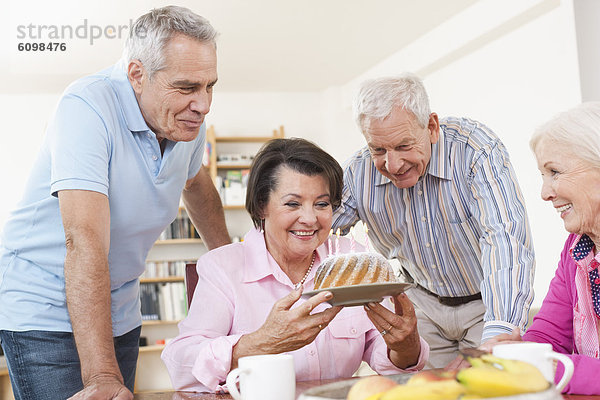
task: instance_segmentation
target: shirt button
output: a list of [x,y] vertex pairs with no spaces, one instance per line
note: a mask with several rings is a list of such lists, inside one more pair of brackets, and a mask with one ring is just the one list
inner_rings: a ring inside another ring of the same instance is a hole
[[150,138],[151,138],[152,135],[149,133],[147,133],[147,137]]
[[429,248],[430,247],[430,243],[428,243],[430,242],[426,243],[426,247]]
[[353,334],[357,334],[355,333],[357,332],[355,328],[353,328],[349,331]]
[[158,158],[155,154],[154,156],[153,154],[152,159],[154,161],[158,160]]
[[423,193],[423,191],[422,190],[418,190],[417,194],[418,193],[420,195],[424,194]]
[[422,216],[421,219],[424,223],[427,219],[425,216]]
[[315,351],[314,350],[310,350],[309,354],[312,356],[316,355],[315,354]]
[[438,267],[435,265],[431,265],[431,269],[432,267],[434,269]]

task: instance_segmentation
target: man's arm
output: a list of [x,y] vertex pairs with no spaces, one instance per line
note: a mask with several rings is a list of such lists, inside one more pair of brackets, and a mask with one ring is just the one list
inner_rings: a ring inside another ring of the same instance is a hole
[[343,183],[344,183],[342,192],[341,205],[333,212],[332,227],[332,231],[336,232],[339,227],[342,234],[345,235],[349,232],[350,228],[356,224],[359,219],[358,214],[356,200],[352,192],[352,188],[354,184],[354,172],[349,164],[344,167]]
[[222,204],[218,193],[208,173],[204,168],[200,168],[196,176],[186,182],[182,195],[184,204],[190,218],[203,240],[209,250],[222,246],[231,242],[227,229]]
[[517,327],[523,331],[528,320],[528,312],[533,299],[534,252],[524,199],[507,152],[504,146],[498,142],[489,152],[486,157],[481,157],[476,166],[471,190],[474,194],[477,206],[473,210],[474,220],[480,221],[482,235],[481,242],[481,260],[483,271],[483,280],[481,286],[482,297],[487,310],[482,338],[482,343],[498,334],[510,333]]
[[66,247],[66,254],[64,266],[65,282],[67,304],[80,361],[84,390],[75,395],[73,399],[86,398],[94,391],[98,399],[131,399],[133,396],[123,384],[123,380],[115,355],[112,330],[110,279],[108,260],[110,241],[110,212],[108,198],[103,194],[91,191],[75,190],[63,190],[58,193],[60,209],[65,233]]

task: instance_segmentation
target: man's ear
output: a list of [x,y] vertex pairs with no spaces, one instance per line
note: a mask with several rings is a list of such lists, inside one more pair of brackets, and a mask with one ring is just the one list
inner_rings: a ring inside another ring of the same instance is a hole
[[127,73],[128,79],[135,93],[138,94],[141,92],[143,83],[145,79],[147,79],[146,71],[142,63],[138,60],[133,60],[129,63]]
[[435,142],[436,144],[439,139],[439,129],[440,129],[438,117],[436,113],[431,113],[429,117],[428,125],[428,129],[430,133],[430,141],[433,145]]

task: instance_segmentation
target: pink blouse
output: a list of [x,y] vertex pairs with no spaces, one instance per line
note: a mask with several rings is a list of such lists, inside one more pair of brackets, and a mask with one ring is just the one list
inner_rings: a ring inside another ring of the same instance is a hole
[[[198,260],[197,268],[199,279],[188,315],[179,325],[179,335],[168,343],[162,354],[175,389],[191,391],[223,391],[225,378],[230,370],[233,347],[242,335],[256,331],[262,326],[275,302],[290,293],[294,285],[267,251],[263,235],[257,230],[250,230],[243,242],[227,245],[208,252]],[[366,315],[363,307],[345,307],[317,337],[312,343],[293,352],[297,381],[351,377],[364,359],[379,375],[421,370],[429,356],[429,345],[421,337],[421,351],[417,364],[405,370],[400,369],[393,365],[387,355],[387,347],[383,339]],[[327,247],[323,245],[317,249],[316,266],[327,256]],[[305,284],[305,291],[313,288],[316,268],[312,268]],[[350,240],[340,238],[340,252],[349,252]],[[325,302],[314,309],[316,313],[330,306]],[[295,306],[307,301],[302,297]]]

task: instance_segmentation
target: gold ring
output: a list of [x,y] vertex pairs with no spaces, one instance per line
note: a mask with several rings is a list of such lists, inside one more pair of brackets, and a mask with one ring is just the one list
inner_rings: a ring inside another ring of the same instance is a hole
[[383,336],[387,334],[389,332],[387,331],[385,329],[383,330],[379,333]]

